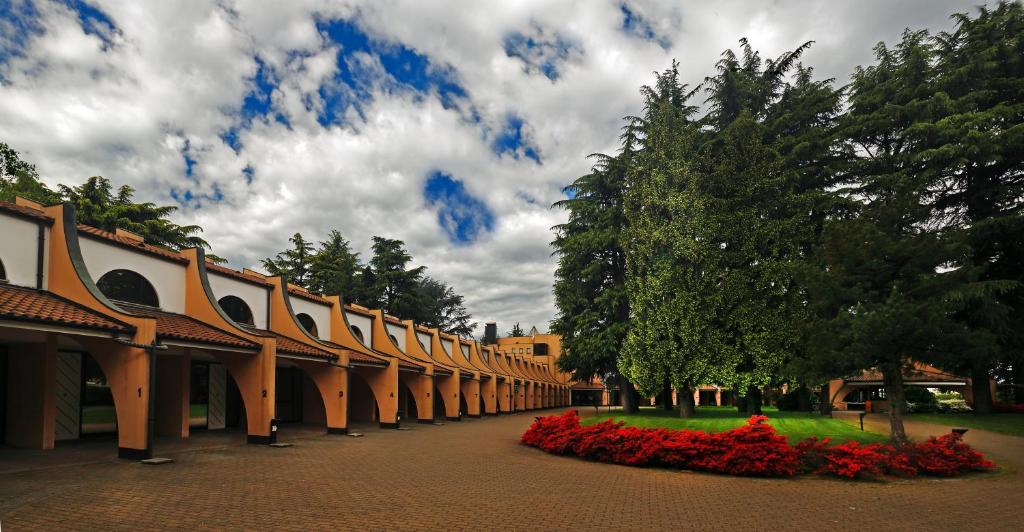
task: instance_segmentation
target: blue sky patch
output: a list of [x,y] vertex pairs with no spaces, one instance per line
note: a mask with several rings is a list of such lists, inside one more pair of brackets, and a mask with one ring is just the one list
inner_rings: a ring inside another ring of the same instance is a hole
[[540,73],[552,81],[556,81],[561,74],[561,70],[568,61],[574,56],[582,54],[582,48],[576,43],[558,33],[548,36],[540,26],[533,26],[530,35],[520,32],[512,32],[504,38],[503,47],[507,56],[521,60],[525,72],[533,74]]
[[538,164],[542,163],[538,149],[532,145],[524,130],[526,126],[524,120],[514,114],[508,114],[501,130],[493,139],[491,147],[495,154],[500,155],[508,153],[516,159],[524,157],[534,160]]
[[274,112],[272,94],[277,89],[279,82],[271,67],[260,58],[256,56],[257,71],[250,81],[252,88],[243,101],[238,123],[220,135],[221,139],[238,154],[242,147],[239,137],[241,131],[250,127],[253,120],[260,117],[273,116],[274,120],[290,128],[290,122],[281,112]]
[[670,39],[666,36],[657,34],[652,24],[638,13],[629,7],[627,3],[623,3],[619,5],[623,16],[621,30],[627,34],[648,41],[657,43],[662,48],[667,51],[671,47],[672,43]]
[[435,171],[427,179],[424,190],[424,195],[428,205],[438,208],[438,222],[452,243],[460,245],[472,243],[481,233],[493,231],[495,218],[493,213],[484,202],[470,194],[461,181],[454,179],[446,172]]
[[[445,108],[452,108],[456,99],[466,97],[467,93],[459,83],[456,71],[449,65],[439,65],[432,63],[428,57],[400,43],[384,42],[373,39],[352,20],[320,20],[317,25],[320,32],[341,48],[337,57],[338,73],[335,79],[336,87],[322,87],[319,93],[325,105],[318,121],[324,126],[343,122],[343,115],[351,105],[358,109],[372,97],[370,90],[374,82],[384,81],[383,85],[390,90],[410,90],[425,95],[435,90]],[[391,80],[376,80],[369,77],[373,73],[367,71],[354,56],[360,52],[375,58]]]
[[65,0],[64,3],[78,15],[79,21],[85,33],[96,36],[103,41],[105,47],[112,45],[110,38],[112,34],[118,31],[116,26],[110,18],[101,10],[87,2],[80,0]]

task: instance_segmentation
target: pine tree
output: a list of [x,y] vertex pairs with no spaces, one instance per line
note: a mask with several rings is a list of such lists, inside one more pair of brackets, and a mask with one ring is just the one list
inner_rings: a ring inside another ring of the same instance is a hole
[[520,323],[516,322],[510,331],[506,332],[506,337],[511,338],[523,337],[527,335],[520,325]]
[[296,233],[289,240],[292,244],[292,248],[279,253],[273,258],[266,258],[261,261],[264,268],[269,275],[284,275],[290,283],[306,288],[309,286],[311,264],[313,257],[313,245],[304,239],[300,233]]
[[339,231],[333,229],[329,234],[327,240],[320,243],[320,247],[311,255],[309,262],[309,289],[317,293],[332,295],[342,295],[348,300],[357,289],[359,281],[358,276],[360,267],[358,253],[352,252],[349,241],[345,240]]
[[890,401],[890,423],[893,441],[900,445],[907,441],[903,423],[905,404],[903,380],[913,361],[930,360],[944,349],[953,330],[947,302],[950,283],[960,272],[943,272],[942,266],[950,263],[960,250],[946,239],[935,219],[935,175],[922,169],[921,148],[915,129],[932,121],[930,101],[934,78],[933,58],[926,32],[907,32],[893,50],[880,43],[875,49],[877,64],[856,70],[850,89],[850,105],[840,136],[855,158],[845,172],[843,186],[836,191],[837,201],[847,201],[852,212],[846,217],[832,219],[826,224],[822,244],[815,253],[819,267],[808,283],[810,300],[821,317],[812,336],[818,352],[813,361],[828,371],[854,374],[865,368],[876,368],[882,373],[886,398]]
[[373,254],[369,264],[373,279],[372,289],[374,297],[386,312],[399,316],[415,316],[419,314],[422,307],[421,295],[417,290],[425,271],[425,267],[408,268],[412,258],[404,248],[404,241],[374,236],[372,248]]
[[624,228],[623,199],[626,169],[630,156],[627,149],[622,154],[615,156],[595,155],[597,162],[589,173],[576,179],[563,190],[570,197],[553,205],[568,211],[568,221],[554,228],[556,236],[552,244],[559,259],[553,289],[557,314],[549,326],[552,332],[562,335],[563,355],[556,360],[560,370],[572,374],[574,379],[587,382],[596,377],[618,381],[623,399],[623,407],[628,413],[636,410],[636,399],[632,384],[618,372],[617,362],[629,325],[629,304],[625,288],[626,278],[625,256],[621,243],[621,235]]
[[424,304],[417,317],[412,317],[420,324],[430,327],[436,327],[442,330],[465,337],[471,336],[476,325],[467,311],[464,304],[464,297],[456,292],[452,287],[443,282],[425,275],[417,288],[418,300]]
[[941,363],[949,369],[971,377],[974,413],[987,414],[993,409],[989,381],[997,367],[1024,363],[1019,357],[1024,345],[1021,305],[1024,276],[1024,257],[1021,246],[1024,235],[1024,134],[1024,44],[1024,7],[1019,3],[1000,2],[993,11],[981,6],[975,19],[965,14],[955,14],[956,28],[952,33],[940,33],[935,40],[936,65],[935,96],[929,101],[936,116],[933,121],[914,127],[918,140],[927,147],[922,154],[926,169],[942,187],[938,204],[947,232],[971,250],[956,267],[965,271],[954,293],[957,321],[962,325],[961,344],[947,352]]

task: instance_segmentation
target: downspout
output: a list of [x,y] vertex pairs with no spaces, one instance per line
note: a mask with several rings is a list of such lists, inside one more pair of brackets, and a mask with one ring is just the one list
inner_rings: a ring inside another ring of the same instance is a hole
[[36,287],[37,290],[42,290],[44,281],[44,263],[45,235],[45,226],[41,222],[38,226],[37,257],[37,264]]

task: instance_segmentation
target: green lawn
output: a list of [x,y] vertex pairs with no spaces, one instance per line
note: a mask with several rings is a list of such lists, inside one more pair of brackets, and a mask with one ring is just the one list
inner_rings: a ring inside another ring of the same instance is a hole
[[915,421],[951,426],[978,429],[1024,437],[1024,414],[1002,413],[979,416],[969,413],[957,413],[939,414],[913,414],[908,417]]
[[[603,412],[597,416],[590,415],[584,407],[580,409],[584,424],[590,424],[610,417],[618,421],[624,421],[630,425],[641,427],[701,430],[708,432],[719,432],[742,426],[750,416],[736,412],[735,407],[721,407],[710,406],[697,408],[697,417],[686,419],[678,417],[678,411],[666,411],[659,408],[642,408],[639,414],[629,415],[613,412],[611,416]],[[793,443],[808,437],[815,436],[820,438],[831,437],[837,444],[851,439],[862,442],[879,442],[888,440],[888,435],[867,431],[862,432],[856,424],[838,419],[834,419],[811,413],[780,411],[774,408],[764,408],[764,412],[769,418],[769,423]]]

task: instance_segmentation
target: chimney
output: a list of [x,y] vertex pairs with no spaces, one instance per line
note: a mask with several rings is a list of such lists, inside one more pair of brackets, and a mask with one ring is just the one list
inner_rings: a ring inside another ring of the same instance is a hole
[[490,322],[485,324],[484,339],[484,345],[493,345],[497,343],[497,326],[495,322]]

